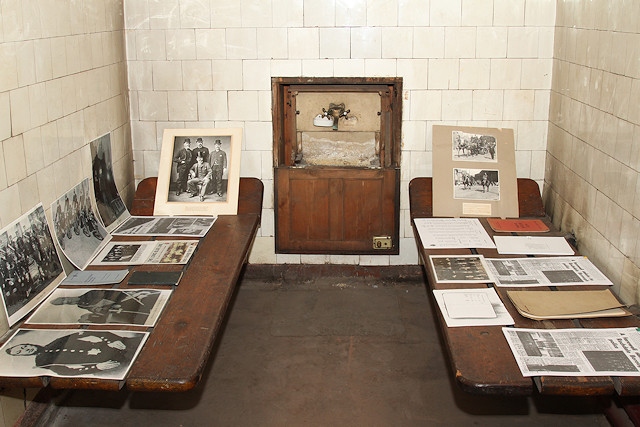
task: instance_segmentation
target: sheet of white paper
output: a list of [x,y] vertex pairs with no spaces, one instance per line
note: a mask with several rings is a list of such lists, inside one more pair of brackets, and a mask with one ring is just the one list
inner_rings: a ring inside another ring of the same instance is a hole
[[541,255],[575,255],[573,250],[564,237],[550,237],[528,236],[494,236],[496,247],[499,254],[518,254]]
[[414,221],[422,242],[426,249],[476,248],[495,248],[495,245],[480,222],[477,218],[416,218]]
[[123,270],[87,270],[83,271],[79,270],[75,270],[70,273],[60,285],[95,285],[116,284],[121,282],[129,272],[129,270],[125,269]]
[[496,313],[486,293],[470,292],[448,293],[443,294],[443,298],[449,317],[456,319],[483,318],[496,318]]
[[[450,327],[473,326],[502,325],[513,325],[514,321],[501,300],[494,288],[478,288],[476,289],[462,289],[440,290],[433,290],[434,296],[447,326]],[[490,318],[483,317],[473,318],[452,318],[448,313],[444,295],[453,294],[469,294],[468,298],[477,298],[477,295],[485,295],[494,310],[495,316]]]

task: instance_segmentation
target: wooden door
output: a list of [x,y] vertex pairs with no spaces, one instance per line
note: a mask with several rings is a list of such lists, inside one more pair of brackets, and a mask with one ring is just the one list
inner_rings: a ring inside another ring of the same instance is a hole
[[[316,168],[297,168],[281,167],[275,169],[276,223],[276,251],[280,253],[327,254],[398,254],[399,223],[398,219],[399,170],[394,168],[380,169]],[[391,248],[374,248],[374,237],[386,237],[390,238]]]

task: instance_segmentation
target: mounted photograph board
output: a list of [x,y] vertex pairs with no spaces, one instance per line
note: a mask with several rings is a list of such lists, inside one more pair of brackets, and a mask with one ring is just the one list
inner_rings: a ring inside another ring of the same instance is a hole
[[[215,129],[164,129],[154,208],[154,215],[188,215],[195,216],[228,214],[233,215],[237,214],[242,132],[241,128]],[[200,182],[189,185],[190,179],[199,178],[192,167],[197,165],[196,158],[200,155],[204,158],[203,162],[209,164],[211,171],[207,178],[208,182]]]
[[514,135],[512,129],[433,125],[433,215],[437,217],[488,217],[515,218],[519,216],[516,172],[515,165]]

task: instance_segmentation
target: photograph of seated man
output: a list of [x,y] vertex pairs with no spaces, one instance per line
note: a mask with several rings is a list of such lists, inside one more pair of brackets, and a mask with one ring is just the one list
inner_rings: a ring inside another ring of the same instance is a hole
[[206,191],[212,175],[212,170],[210,165],[204,159],[202,153],[198,153],[196,159],[196,163],[193,164],[189,172],[188,187],[188,192],[190,193],[190,197],[194,197],[198,196],[201,202],[205,200]]

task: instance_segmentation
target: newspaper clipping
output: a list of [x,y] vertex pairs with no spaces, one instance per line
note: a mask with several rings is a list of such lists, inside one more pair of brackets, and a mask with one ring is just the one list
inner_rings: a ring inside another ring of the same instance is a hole
[[640,376],[640,332],[635,328],[577,329],[560,329],[554,330],[503,328],[503,332],[515,357],[523,376]]
[[486,259],[487,265],[498,286],[518,287],[535,286],[582,285],[609,285],[613,283],[585,257],[581,256],[571,257],[546,257],[508,258]]
[[92,262],[92,265],[130,265],[153,264],[186,264],[195,251],[198,244],[198,240],[162,240],[160,241],[122,241],[110,242]]

